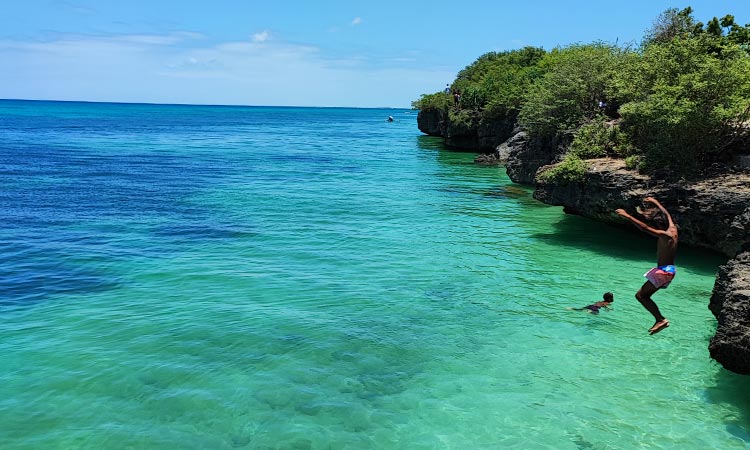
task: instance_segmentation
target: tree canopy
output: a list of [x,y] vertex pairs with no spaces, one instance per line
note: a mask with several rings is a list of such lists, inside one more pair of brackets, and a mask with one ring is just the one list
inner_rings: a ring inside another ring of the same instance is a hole
[[713,18],[704,24],[694,19],[692,8],[669,9],[658,16],[638,47],[619,46],[600,42],[570,45],[547,51],[532,47],[511,51],[485,53],[459,73],[450,88],[461,93],[461,102],[457,106],[451,96],[440,93],[422,96],[413,106],[422,109],[438,108],[451,111],[453,118],[462,110],[476,111],[486,118],[516,118],[531,135],[550,136],[560,133],[573,133],[574,138],[567,157],[577,160],[566,165],[580,170],[581,162],[590,157],[607,155],[628,158],[630,165],[645,171],[666,171],[678,176],[690,176],[709,164],[725,160],[740,148],[750,129],[750,25],[739,25],[732,14]]

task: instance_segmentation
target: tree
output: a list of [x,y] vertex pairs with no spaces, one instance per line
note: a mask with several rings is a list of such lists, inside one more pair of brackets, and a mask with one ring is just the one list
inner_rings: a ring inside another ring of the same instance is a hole
[[551,136],[559,131],[575,129],[601,112],[598,102],[608,100],[612,91],[612,81],[618,68],[618,62],[628,51],[603,43],[596,43],[585,45],[574,45],[569,47],[555,49],[547,55],[540,65],[547,73],[530,87],[524,96],[524,103],[518,120],[533,134],[540,136]]
[[666,43],[677,37],[688,37],[702,32],[703,24],[695,21],[692,15],[693,10],[690,6],[682,10],[675,8],[671,8],[664,11],[657,17],[652,26],[645,34],[643,47],[653,44]]
[[[628,81],[618,85],[626,90],[619,95],[632,99],[621,107],[622,127],[633,143],[643,154],[646,169],[666,168],[679,174],[694,174],[707,164],[722,159],[750,118],[750,57],[736,45],[731,45],[709,32],[690,37],[680,37],[667,42],[653,44],[646,48],[641,58],[631,61],[631,65],[618,72],[618,76]],[[722,52],[714,51],[720,47]]]

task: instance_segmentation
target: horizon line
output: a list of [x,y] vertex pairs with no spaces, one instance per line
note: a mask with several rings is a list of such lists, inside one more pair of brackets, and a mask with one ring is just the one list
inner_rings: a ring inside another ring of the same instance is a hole
[[0,101],[37,102],[70,103],[112,104],[115,105],[138,105],[161,106],[195,106],[218,107],[255,108],[318,108],[341,109],[396,109],[410,110],[414,108],[385,106],[375,107],[341,106],[311,106],[289,105],[256,105],[234,104],[192,103],[170,103],[148,102],[101,101],[81,100],[65,100],[43,99],[4,98],[3,98],[0,98]]

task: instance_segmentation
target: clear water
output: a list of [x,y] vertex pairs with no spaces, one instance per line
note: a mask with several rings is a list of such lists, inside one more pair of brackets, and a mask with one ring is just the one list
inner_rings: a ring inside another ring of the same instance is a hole
[[[0,448],[5,449],[532,449],[744,449],[750,445],[748,379],[726,371],[710,359],[706,348],[716,324],[706,306],[721,256],[681,248],[675,283],[654,297],[673,326],[656,336],[646,335],[652,319],[632,297],[654,260],[655,243],[646,236],[570,216],[532,200],[530,189],[512,184],[502,169],[475,166],[472,154],[452,153],[416,130],[416,114],[406,110],[205,107],[22,102],[0,101]],[[606,289],[615,292],[614,310],[596,316],[566,309],[596,302]]]

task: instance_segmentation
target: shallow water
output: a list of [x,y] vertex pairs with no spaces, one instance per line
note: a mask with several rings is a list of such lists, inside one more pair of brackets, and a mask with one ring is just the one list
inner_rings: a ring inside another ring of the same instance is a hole
[[[727,372],[709,358],[707,344],[716,326],[707,306],[720,256],[683,247],[674,284],[654,297],[673,326],[656,336],[646,335],[652,319],[632,297],[654,260],[655,244],[649,237],[571,216],[532,200],[530,189],[512,184],[502,169],[474,166],[472,154],[446,152],[437,139],[419,135],[414,112],[401,110],[166,106],[2,101],[0,105],[0,218],[5,225],[0,231],[0,449],[224,449],[241,448],[320,449],[517,448],[521,449],[748,448],[750,391],[745,378]],[[614,309],[596,316],[566,309],[597,301],[607,289],[615,293]]]

